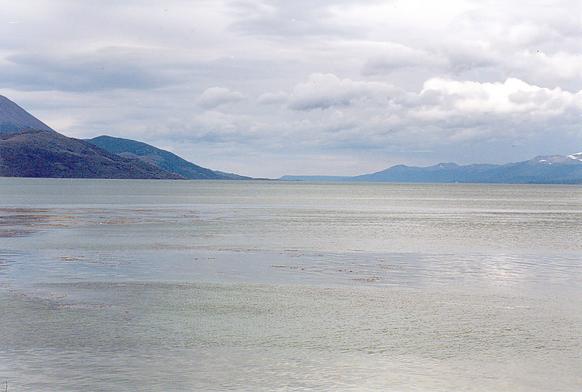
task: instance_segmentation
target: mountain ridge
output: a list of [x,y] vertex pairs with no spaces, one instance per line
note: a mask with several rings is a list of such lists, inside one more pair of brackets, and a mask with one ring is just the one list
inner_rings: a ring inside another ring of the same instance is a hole
[[208,179],[219,180],[250,179],[250,178],[233,174],[216,171],[197,165],[186,160],[171,152],[164,150],[143,142],[130,139],[120,138],[106,135],[102,135],[85,141],[95,145],[107,151],[129,159],[136,159],[147,163],[169,172],[177,174],[186,179]]
[[[191,163],[174,154],[144,143],[128,139],[111,138],[107,146],[100,147],[97,143],[68,137],[57,132],[9,99],[0,95],[0,177],[90,178],[123,179],[250,179],[236,174],[218,172]],[[132,145],[136,151],[116,151],[124,145]],[[120,146],[115,147],[115,142],[119,142]]]
[[28,130],[40,130],[54,132],[54,130],[44,123],[33,116],[21,107],[6,97],[1,95],[0,96],[0,134],[8,134],[20,132]]
[[78,139],[69,138],[56,132],[50,132],[42,130],[26,130],[11,134],[5,133],[0,135],[0,176],[9,177],[77,178],[148,179],[181,179],[181,177],[161,170],[153,166],[127,159],[107,152],[95,146]]
[[293,176],[289,175],[279,178],[285,181],[326,181],[349,182],[378,182],[401,183],[497,183],[520,184],[582,184],[582,153],[576,153],[565,156],[561,155],[554,155],[538,156],[530,160],[503,164],[477,164],[459,165],[455,163],[439,163],[435,165],[423,167],[402,165],[396,165],[381,171],[355,176]]

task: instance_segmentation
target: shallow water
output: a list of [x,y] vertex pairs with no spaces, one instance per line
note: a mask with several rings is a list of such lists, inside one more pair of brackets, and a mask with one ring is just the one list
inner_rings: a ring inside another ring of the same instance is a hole
[[0,381],[7,380],[12,391],[52,390],[300,390],[305,389],[447,391],[580,391],[582,382],[582,188],[566,186],[322,184],[303,183],[0,179]]

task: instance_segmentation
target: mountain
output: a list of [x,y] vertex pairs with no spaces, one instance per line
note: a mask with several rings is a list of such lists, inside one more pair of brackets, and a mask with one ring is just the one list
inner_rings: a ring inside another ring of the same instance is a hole
[[9,134],[8,133],[0,134],[0,176],[9,177],[79,178],[143,179],[181,179],[176,175],[162,170],[152,165],[111,154],[91,144],[78,139],[70,138],[53,131],[33,130],[26,130],[21,132]]
[[173,173],[186,179],[203,179],[230,180],[249,179],[251,178],[211,170],[194,164],[168,151],[163,150],[139,141],[108,136],[100,136],[86,141],[110,153],[134,160],[141,161],[168,172]]
[[54,132],[52,129],[42,122],[31,115],[19,106],[7,98],[0,95],[0,134],[9,134],[29,130],[38,130]]
[[354,177],[354,181],[378,181],[403,182],[472,182],[488,171],[496,167],[495,165],[483,165],[479,164],[463,166],[458,165],[454,163],[442,163],[428,167],[411,167],[403,165],[398,165],[380,172]]
[[485,164],[458,165],[454,163],[442,163],[427,167],[418,167],[402,165],[393,166],[385,170],[374,173],[350,177],[300,176],[283,176],[281,180],[292,181],[335,181],[366,182],[417,183],[481,183],[544,184],[582,184],[582,153],[565,156],[557,155],[536,157],[530,160],[501,165]]
[[55,131],[6,97],[0,96],[0,176],[13,177],[47,177],[70,178],[113,178],[128,179],[132,178],[155,179],[177,179],[182,178],[174,173],[169,173],[154,166],[115,155],[84,141],[67,137]]
[[[98,178],[121,179],[182,179],[201,178],[224,179],[240,179],[247,178],[232,174],[217,172],[203,168],[188,162],[175,155],[140,142],[111,138],[96,138],[91,142],[67,137],[55,131],[6,97],[0,96],[0,177]],[[108,151],[117,148],[121,151]],[[97,144],[104,144],[103,148]]]

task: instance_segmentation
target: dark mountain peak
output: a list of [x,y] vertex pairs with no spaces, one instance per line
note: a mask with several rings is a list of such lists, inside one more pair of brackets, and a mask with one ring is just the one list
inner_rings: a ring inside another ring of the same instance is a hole
[[0,176],[17,177],[95,178],[146,179],[182,179],[185,178],[175,173],[166,171],[154,165],[113,154],[85,141],[67,137],[55,131],[4,96],[0,96]]
[[30,114],[18,105],[9,99],[1,95],[0,96],[0,134],[9,134],[16,133],[28,130],[32,130],[49,131],[54,132],[51,128]]
[[6,97],[0,95],[0,176],[21,177],[95,178],[144,179],[219,179],[232,180],[249,178],[227,173],[217,172],[191,163],[168,151],[162,150],[142,142],[103,135],[90,140],[85,141],[67,137],[53,130]]

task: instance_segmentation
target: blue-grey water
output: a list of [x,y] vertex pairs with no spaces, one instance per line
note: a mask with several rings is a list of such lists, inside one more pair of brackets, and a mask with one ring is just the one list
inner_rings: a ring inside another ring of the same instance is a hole
[[147,181],[0,179],[0,384],[7,380],[9,391],[374,390],[403,391],[582,391],[582,187],[566,186],[327,184],[266,182]]

